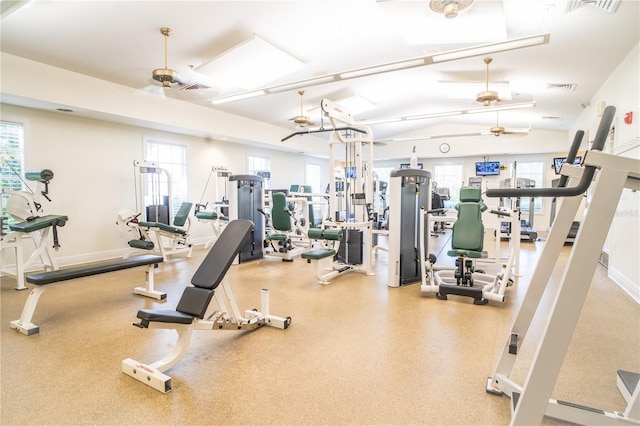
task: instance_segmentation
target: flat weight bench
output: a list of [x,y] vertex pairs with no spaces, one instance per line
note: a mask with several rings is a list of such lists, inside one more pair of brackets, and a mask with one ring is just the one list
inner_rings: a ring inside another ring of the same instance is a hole
[[31,292],[28,297],[19,320],[11,321],[10,327],[28,336],[39,333],[39,327],[31,322],[39,299],[43,292],[52,284],[74,279],[143,266],[149,266],[146,275],[146,287],[138,287],[134,289],[134,293],[158,299],[166,299],[166,294],[153,289],[153,271],[157,264],[163,262],[163,257],[154,255],[145,255],[124,259],[120,259],[66,269],[32,274],[26,277],[26,281],[36,286]]
[[329,284],[329,280],[340,273],[350,270],[352,268],[346,265],[338,269],[332,267],[334,256],[338,253],[339,245],[343,235],[341,229],[329,229],[311,228],[308,232],[308,237],[313,240],[320,241],[322,245],[306,252],[302,253],[301,257],[307,260],[308,263],[315,263],[315,267],[316,275],[320,284]]
[[[166,310],[144,309],[138,311],[137,316],[141,321],[132,325],[143,328],[175,329],[179,336],[174,348],[170,353],[160,360],[148,365],[141,363],[129,358],[122,361],[122,372],[164,393],[168,393],[172,388],[171,378],[163,373],[179,362],[187,350],[194,330],[252,330],[267,325],[282,329],[287,329],[291,321],[290,317],[283,318],[269,314],[269,290],[261,289],[261,312],[254,310],[246,310],[243,318],[238,308],[230,286],[223,280],[229,268],[254,229],[254,223],[248,220],[234,220],[228,224],[195,273],[191,280],[192,287],[186,287],[175,310]],[[212,298],[215,298],[219,308],[205,319],[205,316]],[[233,311],[231,316],[227,310],[227,302]]]

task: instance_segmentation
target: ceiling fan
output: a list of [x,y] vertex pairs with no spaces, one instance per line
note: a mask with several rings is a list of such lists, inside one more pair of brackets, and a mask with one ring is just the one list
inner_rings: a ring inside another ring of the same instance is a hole
[[161,83],[163,88],[169,88],[173,84],[180,82],[180,78],[179,74],[175,71],[168,68],[168,38],[171,33],[171,29],[167,27],[162,27],[160,30],[161,34],[163,34],[165,41],[165,64],[164,68],[153,69],[152,75],[153,79]]
[[297,126],[302,127],[307,127],[312,124],[310,118],[304,115],[303,106],[303,102],[304,90],[299,90],[298,93],[300,97],[300,115],[295,116],[291,119]]
[[423,140],[451,138],[468,137],[485,136],[492,135],[497,137],[503,135],[524,135],[529,133],[531,129],[529,128],[507,130],[503,127],[499,125],[498,118],[498,112],[496,112],[496,125],[490,128],[489,131],[477,132],[458,133],[435,135],[430,135],[418,137],[404,138],[396,138],[381,140],[377,142],[410,142]]
[[505,128],[499,125],[499,119],[498,114],[500,113],[496,110],[496,125],[490,128],[490,133],[497,137],[501,135],[520,134],[526,134],[530,132],[530,129],[523,129],[505,130]]
[[476,101],[481,103],[485,106],[490,106],[492,102],[499,101],[499,97],[498,92],[489,90],[489,65],[492,61],[492,58],[484,58],[484,62],[486,65],[486,76],[485,83],[486,81],[485,91],[479,92],[476,96]]

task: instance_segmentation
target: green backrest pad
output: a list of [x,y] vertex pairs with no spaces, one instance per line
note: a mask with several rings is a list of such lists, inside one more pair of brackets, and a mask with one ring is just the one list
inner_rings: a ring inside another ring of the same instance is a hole
[[187,202],[183,202],[180,208],[174,218],[173,225],[176,226],[184,226],[186,222],[193,204],[194,203]]
[[474,202],[463,202],[458,204],[458,217],[453,226],[452,237],[452,248],[481,252],[483,250],[484,230],[484,226],[481,219],[482,207],[482,203]]
[[286,197],[284,193],[280,192],[275,192],[277,193],[272,193],[272,199],[271,220],[273,229],[279,231],[287,231],[287,232],[291,230],[291,222],[290,217],[285,210],[287,209]]
[[[311,204],[307,207],[309,207],[308,216],[308,220],[309,226],[313,227],[315,223],[314,210],[313,205]],[[311,193],[313,188],[309,185],[304,185],[300,187],[304,190],[305,193]],[[307,199],[310,203],[313,199],[313,196],[308,196]]]
[[311,228],[308,232],[308,237],[311,239],[318,239],[338,241],[342,239],[342,229],[331,229]]
[[461,187],[459,196],[460,202],[480,202],[481,198],[481,188],[475,187]]

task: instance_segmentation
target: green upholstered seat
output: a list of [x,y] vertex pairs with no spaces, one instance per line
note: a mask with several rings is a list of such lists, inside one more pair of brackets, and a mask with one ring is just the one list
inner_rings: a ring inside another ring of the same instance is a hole
[[336,255],[336,250],[325,248],[317,248],[301,254],[301,257],[306,259],[313,260],[317,260]]

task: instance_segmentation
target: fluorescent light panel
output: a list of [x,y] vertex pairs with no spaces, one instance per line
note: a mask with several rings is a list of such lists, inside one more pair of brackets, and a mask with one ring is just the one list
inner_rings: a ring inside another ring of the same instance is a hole
[[433,55],[432,60],[436,63],[477,56],[484,55],[511,50],[543,44],[547,44],[549,41],[549,33],[515,39],[503,42],[486,44],[470,48],[465,48],[439,54]]
[[[549,33],[539,35],[527,37],[496,43],[487,44],[474,47],[456,50],[448,52],[400,61],[341,72],[280,85],[276,85],[262,88],[263,94],[277,93],[292,90],[328,83],[333,81],[344,80],[405,69],[427,65],[437,62],[442,62],[500,52],[543,44],[549,43]],[[261,71],[264,64],[260,64],[257,68]],[[203,72],[199,68],[199,72]]]
[[195,70],[212,78],[221,85],[231,86],[251,90],[283,77],[303,68],[304,63],[286,53],[256,36],[230,49],[207,62],[195,68]]
[[411,68],[425,65],[428,58],[420,57],[421,58],[412,59],[368,67],[339,73],[338,75],[340,79],[348,79],[388,72]]
[[533,107],[537,104],[533,102],[527,102],[510,104],[490,107],[482,107],[473,109],[452,111],[440,112],[408,116],[400,117],[363,120],[364,123],[368,125],[377,124],[382,124],[401,121],[407,121],[427,119],[461,115],[492,112]]
[[[376,104],[375,104],[364,98],[356,94],[347,97],[341,98],[333,102],[348,111],[352,116],[364,112],[377,108]],[[307,111],[310,115],[314,113],[321,108],[319,107],[315,107]]]
[[215,99],[211,100],[211,103],[215,105],[221,104],[234,101],[245,99],[253,97],[260,96],[265,94],[264,90],[255,90],[257,91],[239,93],[239,94],[229,96]]

